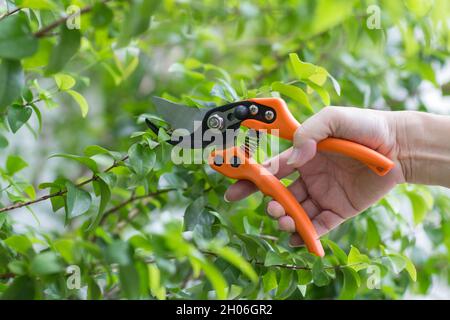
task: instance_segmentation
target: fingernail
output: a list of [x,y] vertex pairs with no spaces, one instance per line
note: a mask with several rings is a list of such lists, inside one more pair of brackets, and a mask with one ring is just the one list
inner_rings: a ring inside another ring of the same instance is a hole
[[225,193],[223,197],[224,201],[228,203],[231,201],[227,198],[227,194]]
[[294,147],[292,150],[291,154],[287,162],[288,165],[291,165],[298,161],[298,160],[300,157],[300,150]]

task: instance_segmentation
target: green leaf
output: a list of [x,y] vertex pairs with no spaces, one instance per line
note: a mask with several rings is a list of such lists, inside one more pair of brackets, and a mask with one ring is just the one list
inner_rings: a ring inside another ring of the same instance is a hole
[[121,266],[126,266],[132,264],[131,251],[130,247],[128,243],[120,240],[115,240],[109,245],[105,251],[105,258],[108,263],[115,263]]
[[24,74],[20,62],[18,61],[3,59],[0,64],[0,112],[2,110],[13,102],[20,97],[25,82],[24,78]]
[[391,264],[394,272],[398,274],[399,273],[406,267],[406,262],[402,255],[393,253],[391,255],[390,253],[387,257]]
[[139,298],[140,292],[139,279],[139,275],[133,263],[131,248],[128,243],[120,240],[116,240],[110,243],[105,251],[105,258],[108,263],[115,263],[119,265],[119,274],[120,282],[122,293],[126,298],[131,299],[135,299]]
[[158,183],[159,189],[168,189],[173,188],[184,189],[188,186],[187,185],[186,181],[181,178],[178,174],[171,172],[167,172],[169,173],[164,173],[160,178]]
[[76,83],[75,79],[71,76],[66,74],[59,73],[59,74],[54,75],[54,78],[58,88],[63,91],[66,91],[72,88]]
[[278,287],[277,279],[275,270],[271,269],[269,269],[269,270],[263,277],[263,282],[264,292],[266,292],[266,293]]
[[328,72],[328,78],[331,80],[336,93],[337,93],[338,96],[342,95],[341,94],[341,88],[338,81],[330,74]]
[[381,237],[379,233],[378,228],[375,222],[372,218],[368,218],[367,220],[367,224],[366,241],[367,248],[372,249],[378,247],[381,241]]
[[112,10],[105,4],[100,2],[98,2],[94,4],[91,17],[91,23],[93,27],[99,28],[107,26],[112,20],[114,16],[114,14]]
[[303,269],[299,269],[298,271],[297,269],[297,274],[298,284],[301,285],[306,285],[312,282],[312,271],[310,270]]
[[78,162],[84,165],[94,172],[95,173],[99,172],[99,170],[96,162],[90,158],[89,157],[60,153],[62,154],[55,154],[49,157],[49,158],[60,157],[70,159]]
[[352,246],[350,251],[348,255],[348,265],[356,271],[358,271],[366,268],[370,265],[371,261],[369,257],[367,255],[361,254],[359,250],[356,247]]
[[319,0],[316,2],[314,16],[312,20],[312,23],[308,26],[308,30],[305,30],[308,36],[313,36],[323,32],[332,28],[351,16],[355,0]]
[[34,257],[31,263],[30,268],[31,273],[38,276],[47,275],[58,273],[62,272],[64,269],[62,264],[57,256],[54,252],[45,252],[39,254]]
[[8,110],[7,119],[12,132],[15,133],[28,121],[31,116],[32,112],[32,108],[23,106],[21,105],[15,104],[9,107]]
[[269,267],[267,266],[280,265],[285,263],[284,259],[280,256],[280,255],[273,251],[267,251],[264,263],[264,266]]
[[14,155],[9,155],[6,162],[6,167],[7,173],[11,176],[28,166],[28,165],[20,156]]
[[412,261],[406,256],[402,254],[396,253],[388,253],[387,257],[391,264],[395,273],[399,273],[403,270],[406,270],[413,281],[417,281],[417,272],[415,267]]
[[[61,191],[66,188],[65,187],[66,179],[61,178],[57,178],[54,182],[40,184],[39,187],[41,189],[50,188],[50,194],[53,194]],[[51,203],[53,212],[55,212],[61,208],[65,207],[65,202],[64,197],[60,196],[55,196],[50,198]]]
[[411,191],[407,191],[406,194],[411,202],[413,214],[414,224],[417,225],[421,223],[425,218],[427,213],[432,209],[434,201],[432,196],[428,190],[424,187],[418,187]]
[[87,146],[84,150],[84,154],[89,157],[94,157],[92,156],[103,154],[108,155],[115,159],[117,161],[122,160],[123,156],[120,152],[112,151],[109,150],[103,147],[96,145],[90,145],[92,146]]
[[317,92],[317,93],[320,97],[324,105],[326,106],[330,105],[330,96],[326,89],[316,84],[311,81],[307,81],[308,85],[309,86]]
[[8,263],[8,269],[13,273],[16,275],[26,275],[28,272],[28,263],[24,261],[20,260],[15,260]]
[[25,14],[19,13],[0,20],[0,58],[5,59],[19,60],[32,55],[37,51],[38,45],[38,41],[33,35],[26,16]]
[[22,235],[13,235],[3,241],[9,247],[17,252],[25,255],[29,253],[32,248],[32,244],[28,238]]
[[313,265],[312,270],[313,283],[319,287],[327,285],[330,281],[330,279],[327,273],[325,272],[324,267],[322,260],[323,259],[317,258]]
[[123,47],[127,45],[132,37],[136,36],[144,32],[149,28],[151,16],[160,4],[160,1],[146,0],[133,0],[131,4],[130,10],[126,16],[123,23],[121,32],[118,38],[118,48]]
[[83,214],[89,210],[92,201],[91,196],[88,192],[76,186],[72,183],[68,181],[66,184],[67,191],[66,198],[66,224],[73,218]]
[[55,248],[67,263],[73,263],[75,262],[74,257],[74,251],[75,245],[74,241],[66,239],[60,239],[55,241],[53,245]]
[[88,230],[92,230],[93,228],[97,227],[101,220],[106,207],[109,202],[111,198],[111,191],[110,187],[107,182],[100,178],[95,182],[97,182],[100,189],[100,202],[97,214],[93,220],[88,228]]
[[66,92],[73,97],[74,100],[76,101],[80,108],[83,119],[87,114],[89,110],[89,107],[86,99],[79,93],[73,90],[67,90]]
[[23,8],[37,9],[44,10],[52,10],[57,8],[57,6],[50,0],[18,0],[20,1],[16,1],[16,5]]
[[[297,54],[291,53],[289,56],[292,67],[299,80],[306,81],[310,85],[319,88],[319,89],[315,91],[319,91],[322,86],[326,81],[328,74],[327,70],[322,67],[317,66],[310,63],[305,62],[301,61]],[[321,97],[326,100],[326,95],[329,94],[325,91],[320,91],[322,92],[318,92]]]
[[8,147],[9,143],[6,137],[0,133],[0,149],[4,149],[4,148]]
[[8,218],[7,219],[7,214],[5,213],[1,214],[0,215],[0,229],[1,229],[3,225],[4,225]]
[[40,39],[39,44],[38,51],[33,55],[22,60],[22,65],[25,70],[35,69],[45,67],[47,66],[53,46],[52,40],[45,38],[47,39]]
[[119,265],[119,274],[121,290],[122,295],[128,299],[138,299],[140,296],[140,289],[139,274],[136,268],[133,264],[128,265]]
[[93,145],[86,147],[84,150],[84,154],[89,157],[100,154],[110,154],[110,151],[105,148],[102,147],[97,145]]
[[258,276],[254,270],[251,264],[246,261],[241,255],[231,248],[227,247],[218,247],[213,249],[220,257],[226,260],[232,264],[248,277],[252,282],[256,283],[258,280]]
[[185,211],[184,216],[184,226],[185,230],[192,231],[199,223],[201,224],[203,220],[202,218],[204,211],[205,201],[203,197],[199,197],[196,199],[188,205]]
[[155,151],[138,143],[131,146],[128,152],[129,158],[129,162],[133,170],[137,175],[141,177],[147,175],[153,168],[156,160],[156,156]]
[[294,71],[298,78],[302,80],[304,79],[308,79],[311,75],[315,74],[318,67],[310,63],[302,62],[296,53],[290,53],[289,56],[290,61]]
[[411,278],[414,282],[417,281],[417,272],[415,266],[411,260],[407,257],[403,255],[403,257],[405,261],[406,265],[405,266],[406,271],[407,271]]
[[42,129],[42,115],[38,107],[34,104],[30,104],[30,106],[33,110],[35,113],[38,120],[39,128],[38,127],[39,133]]
[[326,243],[338,260],[340,264],[347,264],[348,262],[347,256],[345,252],[334,242],[328,239],[327,238]]
[[219,97],[224,100],[230,102],[238,100],[239,98],[236,92],[232,86],[226,81],[222,79],[217,79],[218,83],[214,85],[210,92],[211,95]]
[[274,82],[271,86],[273,91],[278,91],[280,94],[285,95],[298,102],[304,106],[307,107],[308,111],[313,112],[315,112],[314,111],[309,101],[309,99],[306,93],[300,88],[293,85],[290,85],[279,82]]
[[88,288],[87,293],[87,300],[101,300],[102,298],[102,292],[99,286],[95,280],[94,278],[90,277],[87,280],[87,284]]
[[429,12],[433,5],[433,2],[431,2],[427,0],[404,0],[406,7],[418,17],[423,17]]
[[155,265],[150,264],[148,267],[149,285],[152,295],[154,295],[157,299],[161,300],[165,300],[166,296],[166,291],[165,287],[161,285],[161,273],[158,267]]
[[295,270],[285,269],[281,268],[279,271],[280,275],[280,278],[276,292],[276,298],[279,299],[283,299],[287,297],[291,291],[291,290],[296,288],[297,284],[295,282],[295,286],[293,286],[296,275],[296,274]]
[[50,55],[50,59],[46,71],[47,75],[56,73],[62,70],[67,63],[75,54],[79,50],[81,42],[81,34],[79,30],[75,29],[71,30],[67,28],[67,27],[64,23],[60,29],[60,33],[59,42],[55,46],[52,51]]
[[227,298],[227,291],[228,286],[226,281],[219,270],[212,264],[202,257],[200,258],[194,255],[190,257],[195,263],[198,263],[214,289],[219,300],[223,300]]
[[137,234],[133,236],[128,240],[128,241],[131,246],[136,249],[142,249],[142,250],[151,252],[152,250],[152,246],[149,240],[145,237],[141,235]]
[[2,295],[1,298],[3,300],[31,300],[35,298],[36,291],[36,287],[35,280],[28,276],[21,276],[15,278],[13,282]]
[[347,268],[342,268],[341,271],[343,275],[343,284],[339,297],[339,299],[345,300],[349,300],[354,298],[358,289],[360,285],[360,277],[356,271],[352,268],[351,268],[345,267]]

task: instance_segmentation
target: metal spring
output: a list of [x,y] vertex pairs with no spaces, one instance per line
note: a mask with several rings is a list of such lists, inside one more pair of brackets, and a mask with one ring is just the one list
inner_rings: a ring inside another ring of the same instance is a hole
[[248,130],[246,135],[245,137],[244,144],[242,147],[243,150],[248,157],[251,157],[259,146],[259,131],[258,131],[252,129]]

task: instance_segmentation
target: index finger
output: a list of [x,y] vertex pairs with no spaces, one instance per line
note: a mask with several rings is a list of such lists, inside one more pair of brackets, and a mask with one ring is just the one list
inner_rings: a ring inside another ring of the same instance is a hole
[[[294,172],[296,168],[291,165],[288,165],[287,162],[291,154],[292,148],[290,148],[276,156],[270,159],[263,163],[263,166],[275,175],[279,179],[283,178]],[[230,186],[225,193],[224,198],[227,201],[236,201],[244,199],[258,190],[256,186],[252,182],[245,180],[240,180]]]

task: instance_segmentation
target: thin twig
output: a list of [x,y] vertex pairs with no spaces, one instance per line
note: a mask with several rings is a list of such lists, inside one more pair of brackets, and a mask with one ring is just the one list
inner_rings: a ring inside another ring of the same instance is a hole
[[173,191],[180,190],[175,188],[170,188],[172,189],[167,189],[161,190],[151,193],[145,195],[137,196],[133,196],[128,199],[125,201],[115,206],[104,212],[102,218],[99,223],[100,225],[103,224],[107,217],[131,203],[141,200],[157,196],[166,193]]
[[[64,189],[41,197],[36,199],[25,202],[18,202],[14,204],[1,208],[0,209],[0,213],[1,213],[28,206],[44,201],[51,198],[64,195],[67,191],[68,190]],[[111,166],[104,170],[105,173],[108,172],[119,164],[119,163],[124,161],[128,159],[128,155],[124,157],[119,161],[115,161]],[[85,185],[98,179],[98,175],[94,175],[94,176],[78,184],[77,183],[77,187],[80,187]]]
[[9,12],[7,12],[1,16],[0,15],[0,20],[1,20],[16,13],[22,9],[23,8],[18,7],[14,9]]
[[5,280],[13,278],[16,276],[14,273],[6,273],[4,274],[0,274],[0,280]]
[[[57,27],[65,23],[70,19],[83,14],[90,12],[94,7],[94,5],[89,5],[79,10],[81,11],[70,15],[64,16],[57,20],[47,26],[46,26],[34,33],[34,36],[38,38],[44,37],[48,35],[48,33]],[[106,3],[112,0],[103,0],[102,3]]]

